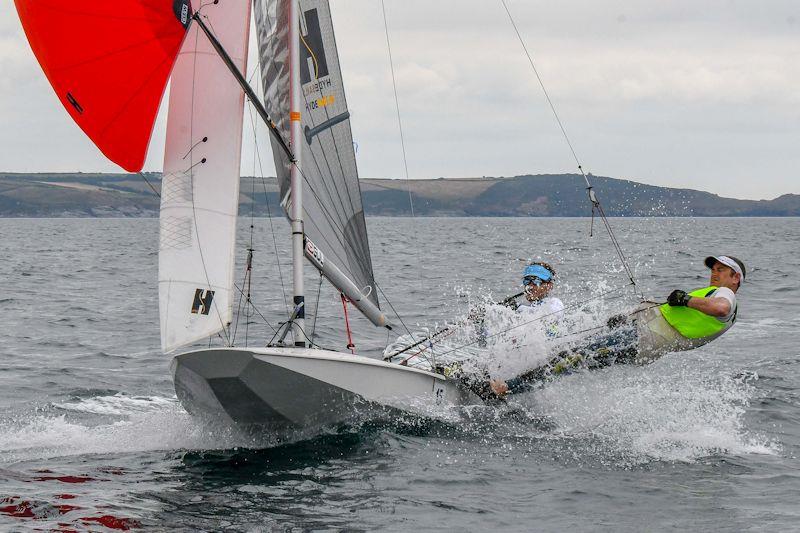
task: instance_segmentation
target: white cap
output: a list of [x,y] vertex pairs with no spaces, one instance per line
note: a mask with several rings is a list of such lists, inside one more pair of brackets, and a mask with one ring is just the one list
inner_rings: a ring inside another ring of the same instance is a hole
[[704,263],[708,268],[712,268],[717,262],[729,267],[740,275],[740,283],[743,283],[745,276],[745,266],[739,259],[728,256],[710,256],[705,259]]

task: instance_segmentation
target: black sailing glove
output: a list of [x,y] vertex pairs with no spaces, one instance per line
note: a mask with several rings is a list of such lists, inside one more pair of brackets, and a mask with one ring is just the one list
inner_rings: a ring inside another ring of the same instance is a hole
[[675,290],[668,296],[667,303],[671,306],[687,306],[689,301],[692,297],[688,295],[685,291],[679,290]]

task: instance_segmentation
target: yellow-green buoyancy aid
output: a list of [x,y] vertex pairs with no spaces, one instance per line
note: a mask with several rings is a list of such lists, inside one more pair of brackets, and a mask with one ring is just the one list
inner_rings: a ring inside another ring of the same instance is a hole
[[[683,306],[671,306],[668,304],[662,304],[660,308],[661,313],[665,320],[685,338],[695,339],[712,336],[727,328],[731,323],[722,322],[715,317],[704,313],[695,309]],[[710,286],[689,292],[689,296],[702,298],[710,296],[718,287],[714,286]]]

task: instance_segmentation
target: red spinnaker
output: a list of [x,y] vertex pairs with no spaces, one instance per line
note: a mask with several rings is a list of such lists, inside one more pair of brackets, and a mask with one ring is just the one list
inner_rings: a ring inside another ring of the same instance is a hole
[[128,171],[136,172],[142,169],[157,112],[172,68],[182,43],[191,14],[189,0],[15,0],[16,7],[31,47],[58,97],[74,120],[108,158]]

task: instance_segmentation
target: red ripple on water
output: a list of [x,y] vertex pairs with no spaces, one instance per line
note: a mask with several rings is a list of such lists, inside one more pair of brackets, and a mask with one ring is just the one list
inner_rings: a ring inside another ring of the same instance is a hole
[[[80,509],[82,507],[66,504],[54,505],[46,504],[35,504],[17,497],[17,496],[0,498],[0,504],[11,504],[0,506],[0,513],[17,518],[29,518],[36,519],[47,518],[53,516],[46,511],[54,509],[61,515]],[[97,517],[82,517],[77,519],[85,524],[97,523],[107,528],[126,531],[132,528],[140,528],[141,524],[137,521],[129,518],[121,518],[111,515],[104,515]],[[65,523],[59,523],[60,531],[76,531],[71,529],[72,525]],[[72,495],[60,495],[61,497],[75,497]]]
[[96,479],[88,476],[75,476],[68,475],[64,476],[42,476],[33,478],[34,481],[51,481],[49,480],[59,481],[65,483],[84,483],[92,481],[96,481]]
[[1,498],[0,503],[10,503],[13,505],[9,505],[0,507],[0,513],[2,513],[13,517],[24,518],[34,518],[35,516],[32,504],[27,501],[21,500],[17,497]]
[[62,515],[82,508],[80,507],[66,504],[54,505],[47,503],[31,502],[15,496],[0,499],[0,504],[6,503],[11,505],[0,506],[0,513],[17,518],[43,518],[52,515],[53,508],[58,514]]
[[92,517],[80,518],[85,523],[90,523],[94,522],[99,523],[108,528],[113,529],[123,530],[127,531],[131,528],[140,528],[141,524],[133,519],[125,518],[118,518],[111,515],[105,515],[98,517]]

